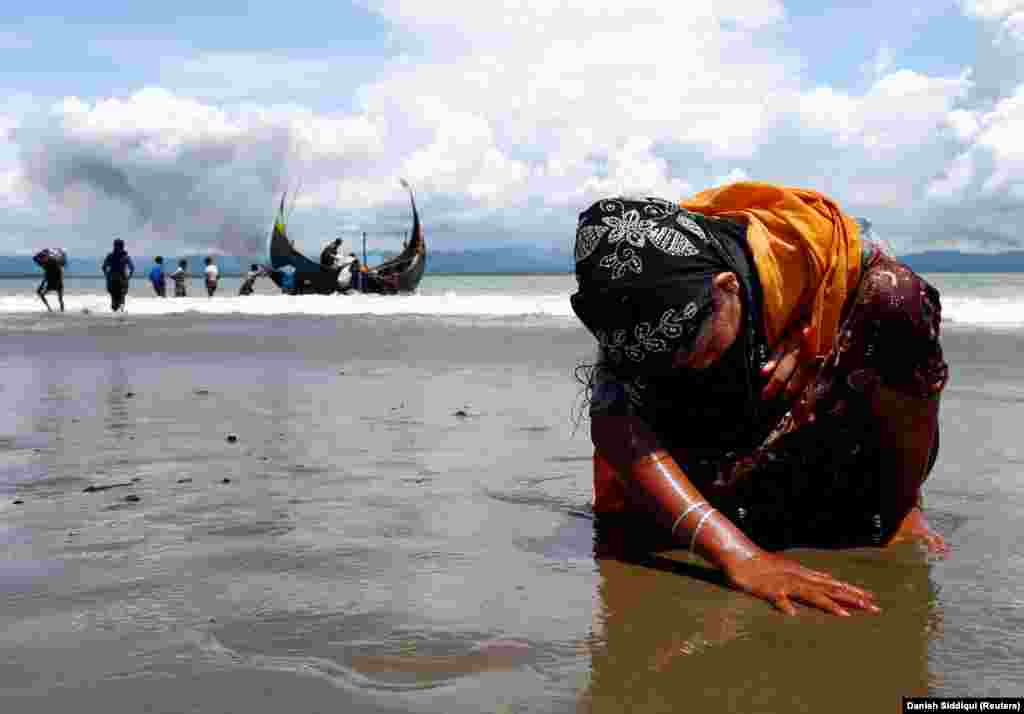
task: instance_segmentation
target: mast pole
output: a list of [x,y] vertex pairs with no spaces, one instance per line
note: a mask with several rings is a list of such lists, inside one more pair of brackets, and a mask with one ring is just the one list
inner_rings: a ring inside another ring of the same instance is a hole
[[366,237],[366,231],[362,231],[363,255],[363,265],[367,265],[367,260]]

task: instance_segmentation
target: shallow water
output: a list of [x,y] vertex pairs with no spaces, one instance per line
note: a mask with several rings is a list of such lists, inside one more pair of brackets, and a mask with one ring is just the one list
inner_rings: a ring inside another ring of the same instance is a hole
[[[208,298],[200,280],[192,281],[187,298],[158,299],[142,277],[133,281],[127,300],[127,312],[131,317],[194,314],[243,316],[301,315],[314,316],[363,315],[398,316],[445,316],[449,319],[466,318],[514,319],[531,324],[577,327],[568,299],[576,288],[574,276],[565,274],[531,275],[444,275],[427,273],[415,295],[283,296],[268,278],[257,280],[255,296],[238,297],[239,278],[223,277],[215,297]],[[1024,274],[941,274],[925,275],[942,292],[944,323],[959,327],[974,327],[1011,332],[1024,331]],[[68,313],[53,320],[45,320],[44,309],[34,292],[39,279],[0,276],[0,323],[13,321],[39,329],[61,329],[66,325],[112,316],[102,277],[71,276],[66,279]]]
[[38,333],[8,325],[0,334],[0,519],[6,557],[0,568],[0,703],[5,711],[259,712],[376,711],[447,712],[892,711],[907,694],[1021,695],[1022,543],[1015,519],[1024,503],[1018,428],[1024,397],[1024,371],[1014,359],[1022,345],[1012,336],[950,331],[945,345],[955,373],[944,402],[942,455],[925,496],[936,525],[955,544],[952,556],[940,561],[908,545],[887,551],[799,552],[800,560],[875,590],[885,611],[878,617],[834,618],[807,611],[792,619],[723,586],[717,574],[673,552],[635,564],[593,558],[588,446],[586,423],[574,430],[575,366],[591,349],[581,330],[493,323],[462,325],[431,318],[236,318],[187,316],[98,322]]

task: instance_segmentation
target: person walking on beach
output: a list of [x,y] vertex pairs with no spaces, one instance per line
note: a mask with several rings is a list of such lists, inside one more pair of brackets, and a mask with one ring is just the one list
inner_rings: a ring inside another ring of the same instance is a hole
[[263,271],[258,264],[252,264],[250,269],[246,274],[242,283],[239,289],[239,296],[246,296],[254,294],[254,286],[256,279],[263,274]]
[[187,297],[186,283],[190,276],[187,270],[187,259],[180,259],[176,270],[170,276],[174,283],[175,287],[175,297],[180,298]]
[[102,269],[106,279],[108,293],[111,295],[111,309],[115,312],[124,310],[126,294],[135,269],[132,259],[125,250],[124,241],[116,238],[113,242],[113,251],[107,255],[102,265]]
[[208,256],[205,260],[206,265],[205,270],[205,281],[208,297],[212,298],[217,288],[219,277],[219,271],[212,257]]
[[47,249],[34,256],[34,261],[44,270],[44,276],[36,292],[49,312],[53,311],[45,296],[47,292],[56,292],[58,297],[60,311],[64,313],[63,289],[63,273],[66,256],[62,250],[53,250]]
[[843,616],[854,610],[877,612],[873,594],[775,552],[793,546],[831,547],[878,546],[914,539],[941,553],[948,549],[921,511],[920,490],[937,457],[939,398],[949,376],[939,341],[941,299],[933,287],[860,234],[859,225],[830,199],[814,191],[747,182],[709,190],[679,204],[659,199],[611,198],[597,202],[580,215],[575,244],[577,291],[571,298],[572,309],[598,342],[598,360],[589,370],[591,434],[594,445],[594,507],[600,537],[623,548],[687,547],[721,569],[730,585],[794,614],[794,602]]
[[148,276],[155,293],[159,297],[166,297],[166,275],[163,268],[163,256],[156,256],[154,260],[154,265],[151,269]]

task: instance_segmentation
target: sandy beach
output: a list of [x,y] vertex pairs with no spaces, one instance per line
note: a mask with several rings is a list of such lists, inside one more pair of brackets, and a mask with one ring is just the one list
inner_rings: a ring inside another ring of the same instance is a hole
[[953,374],[942,408],[942,453],[924,494],[930,517],[954,548],[941,560],[909,544],[888,551],[796,552],[801,561],[874,589],[884,614],[841,619],[810,612],[786,619],[766,604],[724,588],[716,574],[674,552],[633,564],[593,558],[588,424],[574,424],[580,393],[572,368],[592,355],[592,339],[580,327],[503,318],[189,315],[122,317],[70,314],[10,316],[0,324],[0,539],[0,707],[5,712],[444,712],[895,711],[903,695],[1020,696],[1024,691],[1021,595],[1024,584],[1024,542],[1016,519],[1024,504],[1024,449],[1018,429],[1024,397],[1024,336],[948,328],[943,341]]

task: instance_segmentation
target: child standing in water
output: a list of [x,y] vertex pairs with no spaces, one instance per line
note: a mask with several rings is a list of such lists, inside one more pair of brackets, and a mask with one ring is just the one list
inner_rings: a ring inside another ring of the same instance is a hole
[[187,261],[181,258],[178,262],[178,267],[170,276],[175,285],[175,297],[187,297],[186,284],[186,280],[190,277],[187,271]]
[[219,276],[219,271],[213,260],[212,256],[208,256],[205,260],[206,264],[205,272],[206,278],[206,287],[208,294],[208,296],[212,298],[216,290]]

